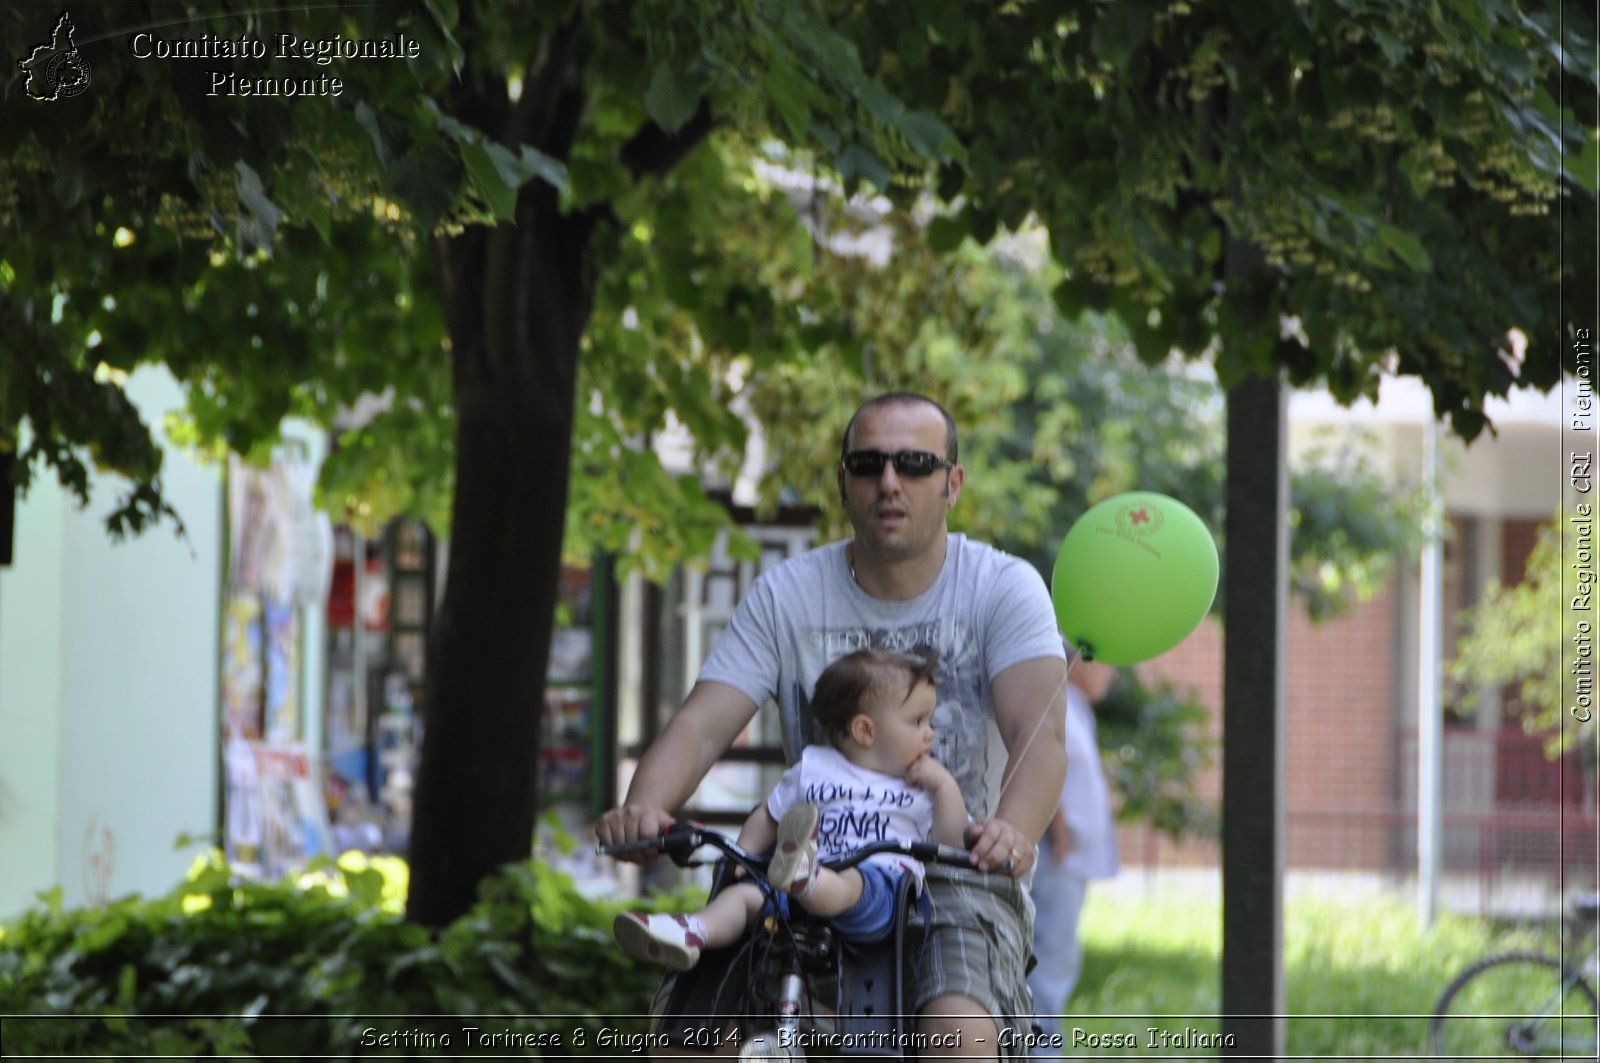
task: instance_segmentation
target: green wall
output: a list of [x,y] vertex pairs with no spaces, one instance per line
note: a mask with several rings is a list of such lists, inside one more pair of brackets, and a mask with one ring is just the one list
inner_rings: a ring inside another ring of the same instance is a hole
[[[112,543],[103,524],[120,486],[114,478],[97,477],[90,507],[80,511],[52,480],[39,479],[18,508],[14,564],[0,571],[0,920],[27,908],[36,892],[59,884],[70,907],[136,892],[162,892],[179,880],[195,851],[173,849],[179,834],[210,835],[218,821],[217,620],[224,526],[221,470],[167,450],[163,486],[187,525],[187,540],[179,540],[168,525],[119,544]],[[144,370],[127,387],[152,426],[181,401],[178,386],[163,370]]]

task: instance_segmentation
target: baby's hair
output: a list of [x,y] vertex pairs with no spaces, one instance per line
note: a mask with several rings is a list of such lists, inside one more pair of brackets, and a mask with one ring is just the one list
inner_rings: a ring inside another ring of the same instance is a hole
[[938,659],[938,650],[930,648],[909,654],[877,649],[858,650],[834,661],[819,676],[811,698],[810,711],[833,742],[848,735],[850,722],[855,716],[868,711],[868,698],[876,692],[894,690],[898,681],[902,681],[906,699],[923,682],[933,683]]

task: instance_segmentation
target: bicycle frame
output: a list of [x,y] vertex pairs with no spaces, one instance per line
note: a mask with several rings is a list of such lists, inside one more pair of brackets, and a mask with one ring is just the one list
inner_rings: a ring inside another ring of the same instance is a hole
[[[830,965],[842,976],[841,948],[824,924],[815,924],[798,914],[769,916],[764,947],[778,949],[781,967],[776,973],[777,990],[770,1015],[751,1016],[752,1023],[772,1023],[741,1040],[740,1058],[804,1058],[807,970]],[[776,898],[765,878],[766,859],[750,853],[719,832],[689,823],[674,823],[654,839],[597,847],[603,855],[621,856],[655,852],[664,853],[680,867],[703,865],[693,855],[705,846],[715,849],[734,866],[743,867],[750,880]],[[824,866],[839,872],[879,853],[896,853],[924,863],[974,868],[969,852],[963,849],[922,841],[884,840],[822,862]],[[842,1027],[868,1019],[882,1022],[896,1009],[879,1010],[889,999],[885,987],[869,977],[864,982],[878,993],[878,1000],[863,1003],[859,1009],[833,1016]],[[863,1044],[878,1046],[897,1056],[905,1054],[902,1036],[889,1036],[881,1032],[859,1035]],[[892,963],[905,965],[901,923],[892,934]],[[757,947],[747,941],[736,955],[737,962],[751,963],[750,953]],[[845,1003],[847,979],[840,977],[840,1003]],[[746,997],[757,992],[754,984],[745,990]],[[725,1043],[720,1035],[712,1040]]]
[[1509,1023],[1505,1035],[1506,1044],[1516,1051],[1535,1056],[1547,1056],[1553,1053],[1573,1053],[1593,1055],[1596,1048],[1595,1038],[1575,1044],[1570,1036],[1564,1035],[1560,1026],[1552,1026],[1550,1021],[1563,1019],[1563,1003],[1574,988],[1584,981],[1584,974],[1578,968],[1569,968],[1558,986],[1543,1004],[1526,1017]]

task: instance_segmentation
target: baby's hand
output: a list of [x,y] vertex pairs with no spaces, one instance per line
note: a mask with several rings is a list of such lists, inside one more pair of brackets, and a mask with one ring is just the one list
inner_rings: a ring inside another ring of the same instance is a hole
[[947,786],[956,787],[955,779],[948,769],[930,755],[925,755],[915,760],[907,771],[906,778],[907,783],[922,789],[931,794],[937,792]]

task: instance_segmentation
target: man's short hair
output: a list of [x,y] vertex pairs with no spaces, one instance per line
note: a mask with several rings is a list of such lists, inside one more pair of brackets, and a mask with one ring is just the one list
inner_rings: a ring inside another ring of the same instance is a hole
[[931,648],[910,654],[878,649],[858,650],[837,659],[825,668],[819,677],[810,700],[810,712],[832,741],[848,736],[850,721],[856,716],[869,711],[868,703],[871,696],[903,690],[903,701],[923,682],[933,683],[938,657],[937,649]]
[[918,393],[906,391],[894,391],[881,394],[861,405],[852,416],[842,436],[840,457],[841,461],[851,448],[854,428],[859,417],[868,410],[895,405],[925,404],[935,409],[942,417],[946,426],[946,458],[953,464],[959,461],[957,428],[952,416],[940,403],[929,397]]

